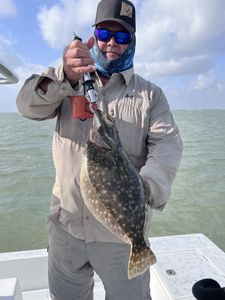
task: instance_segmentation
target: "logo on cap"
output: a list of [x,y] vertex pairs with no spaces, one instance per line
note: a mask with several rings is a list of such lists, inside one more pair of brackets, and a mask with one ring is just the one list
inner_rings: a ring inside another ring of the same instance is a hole
[[126,16],[130,18],[132,18],[133,11],[133,7],[128,4],[124,2],[122,2],[122,4],[120,14],[122,16]]

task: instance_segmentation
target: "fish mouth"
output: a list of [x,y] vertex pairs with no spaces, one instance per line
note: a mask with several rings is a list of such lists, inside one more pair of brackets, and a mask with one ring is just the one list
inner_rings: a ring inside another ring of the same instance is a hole
[[96,109],[95,111],[94,109],[94,117],[95,115],[94,122],[94,126],[92,130],[95,131],[95,135],[99,129],[103,124],[103,113],[100,109]]
[[98,120],[101,119],[102,119],[103,113],[100,109],[96,109],[94,112],[94,113]]
[[115,150],[118,148],[119,143],[115,126],[115,122],[113,118],[113,117],[108,114],[103,112],[99,109],[96,109],[94,112],[95,117],[94,118],[93,128],[91,131],[91,141],[97,145],[108,149]]
[[98,130],[101,126],[100,124],[100,127],[97,129],[94,129],[96,128],[91,129],[90,134],[90,141],[96,145],[100,147],[105,148],[110,150],[111,149],[109,145],[105,142],[104,141],[100,134],[99,134]]
[[94,109],[94,113],[96,118],[95,118],[97,122],[96,124],[98,128],[99,127],[102,125],[103,127],[112,126],[113,126],[114,122],[113,118],[108,114],[107,113],[103,113],[100,109],[96,109],[95,111]]

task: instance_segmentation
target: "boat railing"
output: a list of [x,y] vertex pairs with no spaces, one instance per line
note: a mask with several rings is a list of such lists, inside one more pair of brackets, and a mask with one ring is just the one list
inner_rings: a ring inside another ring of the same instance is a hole
[[19,81],[18,77],[15,73],[15,72],[11,70],[12,69],[0,60],[0,84],[13,84],[18,82]]

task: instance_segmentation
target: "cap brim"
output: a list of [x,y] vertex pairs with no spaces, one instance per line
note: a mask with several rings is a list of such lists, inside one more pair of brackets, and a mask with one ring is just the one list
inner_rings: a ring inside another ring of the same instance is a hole
[[114,18],[107,18],[105,19],[101,19],[103,20],[99,21],[92,25],[92,27],[96,26],[103,22],[110,21],[112,21],[118,23],[124,27],[126,29],[131,32],[134,32],[134,28],[125,22],[121,20]]

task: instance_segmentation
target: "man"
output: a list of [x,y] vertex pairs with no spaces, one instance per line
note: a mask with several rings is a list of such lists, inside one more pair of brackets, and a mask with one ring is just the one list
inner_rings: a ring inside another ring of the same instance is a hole
[[23,116],[37,120],[41,120],[57,117],[57,122],[53,140],[53,155],[56,171],[56,179],[53,189],[49,221],[49,287],[53,300],[93,300],[93,274],[95,270],[102,280],[106,291],[106,300],[151,300],[149,288],[150,275],[148,271],[132,280],[128,280],[127,269],[130,247],[111,233],[90,214],[81,197],[79,183],[80,170],[84,149],[93,124],[90,111],[79,111],[83,118],[77,118],[77,112],[70,104],[84,102],[82,80],[84,73],[90,73],[95,81],[95,88],[98,92],[99,98],[97,105],[102,111],[107,112],[113,116],[124,148],[133,163],[149,186],[151,193],[145,236],[147,240],[151,219],[152,209],[162,210],[169,197],[172,183],[180,161],[182,149],[182,144],[179,132],[173,120],[168,103],[161,89],[133,72],[133,59],[135,48],[135,8],[129,0],[101,0],[98,6],[96,15],[94,36],[89,39],[86,44],[78,39],[73,41],[64,51],[63,58],[63,64],[56,69],[50,68],[41,75],[33,75],[26,81],[19,94],[17,100],[18,110]]

